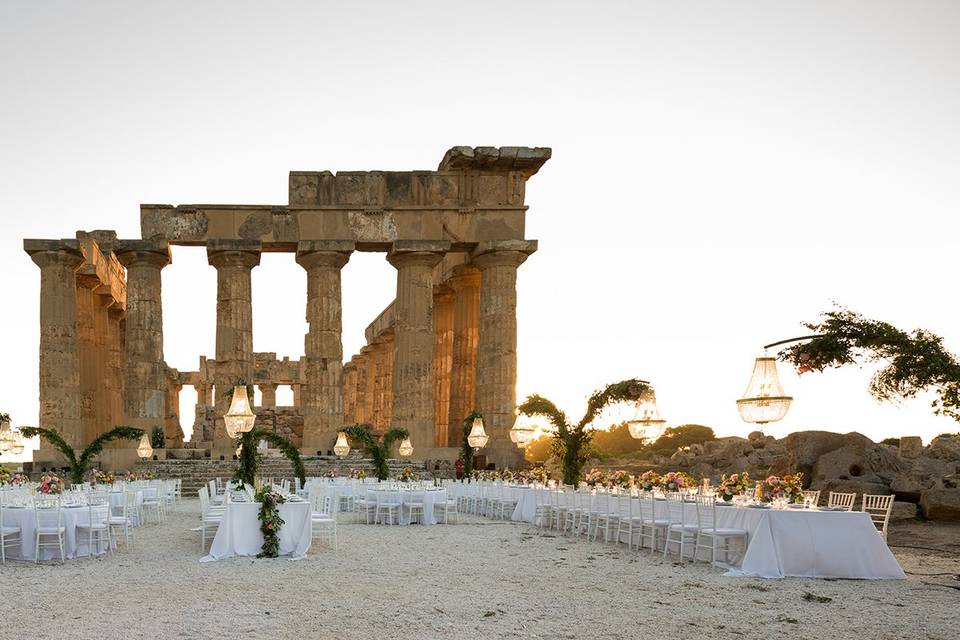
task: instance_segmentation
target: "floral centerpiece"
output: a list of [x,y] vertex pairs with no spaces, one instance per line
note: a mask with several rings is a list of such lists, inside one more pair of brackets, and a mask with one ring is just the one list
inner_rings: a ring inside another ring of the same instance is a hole
[[592,468],[584,475],[584,480],[587,485],[591,487],[602,486],[606,484],[607,480],[606,474],[601,469]]
[[14,473],[11,477],[9,483],[13,486],[23,486],[27,485],[30,481],[28,476],[22,473]]
[[63,493],[63,481],[58,476],[44,474],[40,480],[39,490],[41,494],[57,495]]
[[505,468],[500,473],[500,479],[505,482],[511,482],[517,479],[517,474],[508,468]]
[[12,474],[4,467],[0,466],[0,486],[4,486],[11,483],[12,478]]
[[636,484],[639,488],[645,491],[650,491],[660,486],[661,476],[656,472],[652,470],[648,470],[637,477]]
[[414,479],[414,473],[411,467],[408,466],[403,468],[400,472],[397,477],[398,481],[403,482],[412,482]]
[[279,555],[279,541],[278,532],[285,523],[279,514],[278,506],[286,501],[285,497],[268,484],[263,484],[254,497],[261,505],[258,517],[261,524],[260,528],[264,541],[260,551],[256,556],[275,558]]
[[322,477],[329,478],[335,478],[337,477],[337,473],[335,469],[330,469],[325,472],[324,472]]
[[[155,479],[155,475],[151,472],[143,471],[128,471],[124,474],[123,481],[130,482]],[[112,484],[112,474],[111,477],[110,475]]]
[[785,499],[791,503],[799,503],[803,501],[802,479],[803,473],[798,473],[794,475],[787,475],[780,477],[771,475],[759,483],[759,499],[764,502],[769,502],[779,498]]
[[549,478],[545,467],[541,465],[537,465],[526,472],[531,481],[541,484],[547,484]]
[[725,501],[731,501],[734,496],[743,494],[750,488],[751,482],[748,471],[740,473],[735,473],[729,476],[723,475],[716,489],[716,495]]
[[660,477],[659,489],[667,493],[678,492],[685,488],[694,486],[695,484],[692,478],[689,474],[682,472],[669,472]]
[[633,478],[630,474],[623,470],[617,470],[607,478],[608,485],[612,487],[623,488],[629,488],[633,483]]
[[364,480],[367,476],[365,469],[352,469],[350,473],[350,477],[354,479]]

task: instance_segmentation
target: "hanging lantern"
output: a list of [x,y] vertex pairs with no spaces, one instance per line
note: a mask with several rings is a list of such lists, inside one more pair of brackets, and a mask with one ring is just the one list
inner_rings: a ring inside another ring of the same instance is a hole
[[235,451],[235,454],[238,459],[240,458],[242,451],[242,446],[243,448],[242,442],[237,448]]
[[333,449],[335,454],[339,457],[342,458],[350,453],[350,447],[345,433],[341,431],[338,435],[338,437]]
[[737,401],[737,407],[741,417],[745,422],[761,424],[779,421],[785,416],[792,402],[792,397],[786,396],[783,388],[779,380],[775,358],[763,356],[756,359],[752,375],[742,398]]
[[633,439],[652,441],[660,437],[666,429],[666,421],[661,418],[656,402],[655,392],[649,387],[641,395],[636,405],[634,415],[628,422],[628,431]]
[[523,413],[518,413],[514,424],[509,433],[511,441],[515,443],[518,447],[523,448],[534,439],[535,431],[535,425],[531,417]]
[[137,453],[140,458],[145,460],[151,457],[153,453],[153,449],[150,443],[149,438],[145,432],[141,437],[137,449]]
[[478,416],[473,421],[470,433],[467,438],[469,445],[475,449],[483,448],[487,443],[490,437],[485,433],[483,419]]
[[15,455],[19,455],[23,453],[24,449],[24,445],[20,442],[16,442],[11,448],[11,452]]
[[227,434],[230,438],[236,438],[238,434],[248,432],[252,430],[256,417],[252,410],[247,393],[247,389],[245,385],[236,385],[234,389],[232,400],[229,410],[224,416],[224,423]]
[[403,457],[408,457],[412,455],[414,450],[411,441],[409,437],[406,437],[401,443],[398,450],[399,455]]

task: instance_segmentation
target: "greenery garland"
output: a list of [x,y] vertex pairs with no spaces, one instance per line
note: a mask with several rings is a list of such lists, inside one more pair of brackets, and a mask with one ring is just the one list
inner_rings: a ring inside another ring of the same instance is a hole
[[460,456],[464,462],[463,477],[466,478],[472,474],[474,457],[475,454],[474,449],[468,442],[468,437],[471,431],[473,421],[477,418],[483,418],[482,414],[477,411],[474,411],[466,417],[463,422],[461,451]]
[[74,450],[57,431],[51,429],[35,427],[21,427],[20,432],[26,437],[39,436],[48,442],[61,452],[68,461],[70,481],[77,484],[82,483],[85,474],[93,458],[100,454],[105,444],[111,441],[120,439],[137,440],[143,435],[143,430],[127,426],[119,426],[98,436],[83,450],[78,458]]
[[558,409],[555,404],[543,397],[535,394],[528,397],[518,410],[527,415],[537,415],[547,417],[555,429],[553,436],[553,451],[561,460],[564,484],[577,485],[582,477],[583,468],[589,456],[589,444],[594,434],[587,428],[604,408],[611,403],[624,401],[635,402],[649,389],[649,385],[637,379],[628,379],[608,386],[601,390],[594,392],[589,398],[585,414],[577,424],[570,424],[564,412]]
[[236,443],[241,449],[238,459],[238,468],[234,475],[235,479],[254,487],[258,467],[263,458],[257,450],[257,443],[262,440],[272,445],[291,461],[295,477],[299,479],[302,487],[306,484],[305,468],[299,451],[291,441],[274,432],[255,428],[249,432],[243,433],[238,437]]
[[373,434],[372,427],[368,424],[358,424],[344,428],[343,432],[352,440],[359,442],[370,455],[373,462],[375,476],[381,481],[386,480],[389,476],[388,460],[392,446],[395,441],[409,437],[408,431],[400,428],[391,428],[384,433],[380,442],[376,442]]
[[285,498],[273,490],[270,485],[265,485],[256,493],[255,498],[261,505],[258,517],[260,523],[260,530],[263,536],[264,540],[261,550],[257,555],[258,558],[276,558],[279,554],[279,539],[278,532],[285,522],[279,514],[278,505],[285,503]]
[[820,335],[806,342],[786,347],[778,353],[778,358],[794,365],[799,373],[868,362],[881,362],[885,364],[874,374],[869,386],[870,394],[880,401],[894,402],[913,397],[924,391],[931,391],[936,395],[931,404],[935,414],[948,416],[960,422],[960,365],[953,354],[945,349],[941,337],[923,329],[916,329],[908,333],[885,322],[867,319],[858,313],[842,307],[823,313],[819,322],[803,323],[806,328]]

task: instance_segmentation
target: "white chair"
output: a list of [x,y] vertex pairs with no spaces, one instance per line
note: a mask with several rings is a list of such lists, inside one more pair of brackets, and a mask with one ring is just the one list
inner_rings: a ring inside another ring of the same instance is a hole
[[497,491],[492,501],[492,506],[494,513],[494,517],[501,520],[509,519],[516,507],[518,500],[510,496],[509,488],[502,483],[498,483],[496,487]]
[[679,545],[679,560],[685,559],[685,549],[687,544],[694,543],[698,528],[697,524],[686,522],[685,517],[686,506],[683,494],[678,492],[667,494],[667,510],[669,521],[667,528],[663,552],[665,558],[669,552],[671,543]]
[[452,520],[459,524],[459,513],[458,500],[455,494],[452,486],[447,488],[447,499],[444,501],[438,501],[434,503],[434,515],[438,522],[442,522],[447,525]]
[[176,503],[180,503],[182,500],[182,479],[177,478],[174,482],[174,494]]
[[640,531],[642,520],[639,510],[640,505],[639,500],[628,494],[622,495],[617,498],[618,523],[616,535],[616,542],[621,544],[624,533],[627,535],[627,547],[632,549],[634,537]]
[[[65,561],[64,550],[64,543],[65,529],[59,500],[48,501],[39,499],[34,501],[34,509],[36,521],[35,562],[39,563],[43,548],[54,548],[58,549],[61,564]],[[50,541],[51,537],[55,540]]]
[[842,508],[848,511],[852,511],[856,498],[857,493],[848,493],[836,492],[830,491],[828,499],[828,507],[832,509],[837,508]]
[[224,496],[218,493],[218,482],[222,483],[218,477],[214,480],[210,480],[207,485],[210,504],[215,505],[222,505],[224,502]]
[[89,521],[85,524],[78,524],[76,529],[78,539],[86,533],[89,556],[94,557],[100,549],[104,548],[109,552],[112,546],[110,532],[110,504],[107,498],[107,501],[90,502],[88,507],[89,513]]
[[[748,532],[742,529],[717,527],[716,520],[716,505],[715,498],[711,496],[699,495],[696,498],[696,507],[698,524],[692,559],[696,560],[698,551],[704,548],[710,552],[710,563],[717,565],[717,559],[718,551],[723,550],[725,563],[729,563],[730,555],[730,539],[741,540],[745,551],[747,544]],[[721,541],[725,542],[721,548]]]
[[337,523],[332,511],[333,503],[330,495],[323,495],[316,492],[311,495],[311,533],[312,539],[319,539],[332,547],[335,552],[338,548],[337,535]]
[[108,534],[110,536],[111,544],[116,549],[119,538],[119,533],[122,533],[126,548],[132,546],[133,540],[133,532],[134,522],[130,515],[131,501],[127,499],[127,495],[134,495],[132,510],[136,510],[135,498],[136,494],[132,492],[123,493],[122,499],[119,505],[109,507],[108,525],[110,530]]
[[650,549],[655,552],[659,550],[659,541],[666,538],[667,529],[670,524],[669,518],[657,517],[657,501],[654,492],[641,492],[639,503],[640,519],[640,538],[638,544],[638,549],[643,548],[645,539],[650,539]]
[[593,533],[593,539],[595,542],[602,528],[604,534],[603,543],[609,542],[614,526],[619,527],[619,516],[617,512],[617,501],[609,492],[603,491],[596,494],[592,511],[592,519],[594,520]]
[[863,497],[861,510],[869,515],[882,538],[886,541],[889,521],[895,497],[894,495],[880,495],[864,494]]
[[143,521],[146,522],[146,515],[151,511],[155,514],[157,524],[161,523],[164,518],[163,501],[160,493],[160,489],[157,485],[152,487],[144,487],[142,490],[143,499],[140,508],[144,516]]
[[390,525],[399,524],[402,502],[400,493],[392,491],[375,491],[376,499],[376,503],[374,521],[381,524],[383,516],[386,515]]
[[0,491],[0,558],[5,565],[6,560],[6,552],[7,548],[16,547],[21,549],[22,556],[22,532],[20,527],[6,524],[4,521],[4,491]]
[[412,525],[415,521],[422,524],[425,517],[425,491],[411,491],[406,494],[407,499],[403,501],[402,506],[407,512],[408,522]]
[[215,534],[222,520],[225,511],[225,507],[214,507],[210,502],[208,488],[203,486],[198,492],[201,505],[201,553],[206,549],[206,540],[208,533]]
[[802,492],[805,501],[808,499],[813,506],[818,506],[819,502],[821,491],[817,490],[806,490]]

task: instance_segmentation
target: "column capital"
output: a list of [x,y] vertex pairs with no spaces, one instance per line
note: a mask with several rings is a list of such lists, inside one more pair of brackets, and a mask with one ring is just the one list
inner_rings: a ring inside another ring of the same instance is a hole
[[169,243],[164,240],[116,240],[113,245],[114,252],[120,262],[126,267],[144,264],[153,265],[161,269],[171,263],[171,257]]
[[262,242],[253,240],[211,240],[206,243],[208,259],[208,264],[217,268],[228,267],[242,267],[250,269],[259,265],[262,251]]
[[445,284],[439,284],[434,286],[433,291],[434,300],[441,302],[453,302],[455,295],[454,289],[452,287]]
[[497,266],[510,266],[517,267],[525,261],[528,256],[537,250],[537,240],[503,240],[501,241],[486,241],[479,243],[471,254],[471,263],[481,270]]
[[356,244],[352,241],[328,240],[298,241],[296,256],[296,260],[303,268],[308,270],[315,267],[341,268],[348,262]]
[[79,267],[83,262],[84,258],[77,241],[68,239],[57,240],[24,239],[23,244],[24,250],[40,268],[52,265],[62,265],[72,268]]
[[394,241],[386,258],[393,266],[398,268],[402,266],[417,265],[433,267],[440,263],[445,255],[450,249],[452,244],[448,241],[416,241],[407,240],[403,241]]

